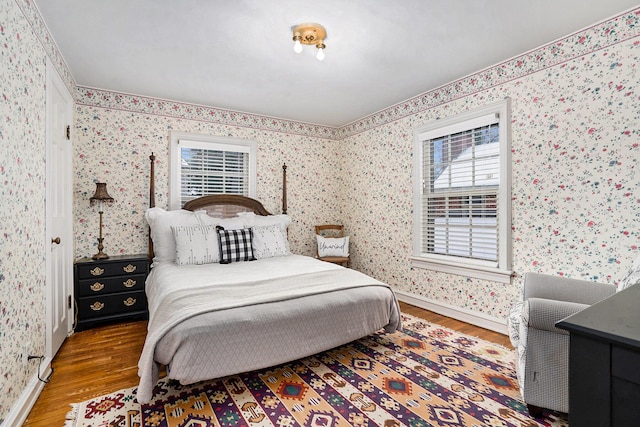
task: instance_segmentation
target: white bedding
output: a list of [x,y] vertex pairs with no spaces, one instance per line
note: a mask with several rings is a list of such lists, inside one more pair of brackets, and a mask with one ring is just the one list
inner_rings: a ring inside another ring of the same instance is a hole
[[[149,309],[151,315],[155,312],[160,301],[164,299],[169,293],[181,290],[187,286],[193,290],[213,284],[219,284],[230,285],[285,277],[297,274],[340,269],[338,265],[319,261],[313,258],[299,255],[279,256],[248,262],[239,262],[223,265],[217,263],[201,265],[191,265],[177,266],[174,262],[164,263],[155,263],[149,275],[146,286]],[[150,316],[150,321],[154,320]]]
[[149,330],[139,365],[140,385],[138,389],[138,401],[147,403],[153,395],[153,388],[158,378],[158,364],[167,365],[168,376],[184,383],[190,383],[270,366],[313,354],[370,334],[382,328],[392,331],[400,327],[400,314],[395,296],[388,286],[361,273],[308,257],[290,255],[224,265],[216,264],[178,266],[173,263],[157,263],[149,276],[146,286],[150,313]]

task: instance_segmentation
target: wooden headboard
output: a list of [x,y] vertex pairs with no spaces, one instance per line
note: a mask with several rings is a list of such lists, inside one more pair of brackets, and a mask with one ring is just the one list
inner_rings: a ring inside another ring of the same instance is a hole
[[[255,214],[264,216],[271,215],[266,209],[260,201],[246,196],[231,194],[213,194],[203,196],[189,201],[185,203],[182,209],[193,211],[205,210],[209,216],[220,218],[227,218],[236,216],[239,212],[254,212]],[[149,207],[155,207],[155,176],[154,169],[156,156],[152,153],[149,158],[150,160],[150,180]],[[282,213],[287,214],[287,196],[286,173],[287,167],[284,163],[282,167],[283,172],[282,197]],[[151,261],[153,258],[153,243],[149,234],[148,254]]]
[[209,216],[223,218],[235,217],[239,212],[253,212],[259,215],[271,215],[259,201],[242,195],[226,194],[214,194],[197,198],[189,201],[184,204],[183,209],[193,211],[205,210]]

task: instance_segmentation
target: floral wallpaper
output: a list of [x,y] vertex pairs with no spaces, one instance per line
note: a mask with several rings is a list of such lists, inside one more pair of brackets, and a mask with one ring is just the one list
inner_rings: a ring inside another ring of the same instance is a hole
[[[640,105],[638,65],[640,58],[640,12],[636,10],[515,59],[418,97],[340,130],[354,135],[343,138],[342,147],[346,150],[340,175],[343,218],[353,236],[353,266],[391,284],[397,289],[503,320],[513,302],[520,296],[523,274],[530,271],[616,284],[637,255],[640,241],[640,180],[637,174],[640,166]],[[412,157],[413,129],[431,121],[506,98],[512,99],[512,268],[514,275],[511,286],[411,267],[413,218]]]
[[33,354],[44,354],[45,338],[45,308],[44,304],[45,264],[45,219],[43,214],[45,206],[45,55],[41,46],[21,11],[13,1],[2,1],[0,5],[0,78],[1,86],[0,115],[0,217],[0,424],[2,424],[11,408],[36,372],[37,363],[28,363],[23,356],[27,345]]
[[[346,138],[342,144],[345,153],[341,176],[343,217],[353,237],[353,266],[400,289],[429,299],[504,319],[511,305],[519,296],[522,276],[529,271],[617,284],[637,254],[640,241],[640,177],[640,105],[639,82],[640,41],[636,38],[476,93]],[[413,218],[412,155],[413,129],[438,118],[446,117],[506,98],[512,99],[512,269],[515,275],[511,286],[455,275],[411,268]]]
[[103,222],[104,252],[111,255],[147,252],[147,226],[143,216],[149,201],[149,154],[155,153],[156,206],[168,208],[169,162],[169,131],[178,131],[255,140],[258,146],[257,169],[257,197],[271,213],[282,213],[282,164],[287,163],[288,213],[294,219],[288,231],[292,251],[312,255],[314,250],[312,236],[313,225],[320,220],[337,220],[335,214],[337,189],[332,164],[337,152],[337,141],[329,139],[193,120],[188,120],[157,114],[147,114],[78,104],[76,114],[74,173],[74,205],[76,248],[76,257],[90,256],[97,252],[98,214],[89,205],[89,199],[95,190],[95,181],[105,181],[110,195],[116,200],[113,205],[105,209]]
[[607,47],[637,37],[640,30],[638,23],[640,8],[622,14],[604,22],[596,24],[529,52],[465,77],[436,89],[420,94],[415,97],[358,120],[339,129],[338,136],[344,138],[397,120],[467,96],[472,96],[481,90],[502,85],[522,77],[526,76]]
[[[555,42],[389,108],[335,131],[322,128],[320,137],[299,139],[310,132],[304,125],[295,137],[288,122],[254,116],[78,87],[78,131],[87,132],[88,113],[99,126],[85,136],[94,142],[103,137],[111,151],[123,116],[143,139],[153,134],[156,146],[165,147],[158,158],[167,160],[167,129],[254,138],[261,146],[260,164],[269,164],[270,176],[261,171],[259,189],[271,195],[270,207],[278,204],[278,159],[286,152],[290,173],[289,186],[295,200],[305,201],[288,211],[294,218],[292,250],[313,255],[314,249],[308,231],[315,222],[334,219],[344,223],[352,237],[351,246],[354,267],[410,293],[503,320],[520,291],[523,273],[533,271],[616,283],[636,252],[639,238],[637,230],[638,200],[632,196],[637,188],[638,137],[638,97],[635,86],[640,12],[636,9]],[[491,103],[508,96],[512,99],[513,213],[513,278],[511,286],[410,267],[412,245],[412,153],[413,129],[432,120]],[[140,238],[122,231],[116,241],[121,252],[140,244]],[[77,255],[90,252],[85,248],[96,225],[78,233]],[[100,146],[88,145],[84,135],[78,142],[78,150],[101,151]],[[166,199],[167,166],[157,172]],[[82,159],[76,168],[77,182],[85,175]],[[78,207],[78,225],[91,218]],[[132,218],[126,210],[118,212],[124,222]],[[332,158],[340,168],[328,171]],[[320,151],[314,141],[324,141]],[[89,162],[89,170],[97,168]]]
[[[314,255],[313,225],[327,221],[343,222],[351,237],[352,266],[412,294],[502,320],[519,293],[524,272],[531,271],[616,283],[638,252],[640,207],[638,170],[640,158],[640,102],[638,71],[640,41],[639,8],[386,109],[338,129],[209,107],[77,87],[32,1],[26,0],[0,2],[0,79],[2,86],[0,133],[0,194],[16,202],[0,204],[0,422],[4,420],[36,371],[21,362],[22,343],[29,343],[35,352],[44,353],[45,289],[44,200],[45,168],[45,57],[49,57],[76,99],[74,134],[74,225],[76,257],[89,256],[97,250],[98,214],[88,205],[97,181],[105,181],[116,202],[104,213],[105,252],[111,255],[146,252],[147,232],[143,216],[147,206],[149,154],[156,154],[156,205],[167,207],[169,134],[172,130],[252,139],[258,142],[258,196],[272,213],[281,213],[282,163],[287,162],[291,251]],[[508,97],[512,99],[512,206],[513,282],[503,284],[412,268],[412,129],[425,123]]]

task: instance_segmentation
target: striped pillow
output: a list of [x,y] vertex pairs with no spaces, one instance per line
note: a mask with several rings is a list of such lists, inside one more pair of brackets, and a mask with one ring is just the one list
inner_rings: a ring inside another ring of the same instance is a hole
[[285,226],[281,224],[271,224],[273,225],[259,226],[252,227],[253,235],[253,249],[255,258],[257,259],[280,256],[290,255],[290,250],[287,238],[287,234]]
[[218,263],[220,259],[218,237],[214,226],[206,226],[197,225],[193,226],[171,226],[175,240],[176,251],[175,256],[175,261],[178,265]]
[[253,234],[252,229],[246,229],[226,230],[222,227],[218,225],[217,229],[220,252],[220,264],[226,264],[241,261],[251,261],[255,260],[252,245]]

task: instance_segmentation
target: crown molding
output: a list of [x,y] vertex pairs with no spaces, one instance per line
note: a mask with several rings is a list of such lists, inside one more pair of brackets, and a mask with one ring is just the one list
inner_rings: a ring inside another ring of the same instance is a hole
[[632,9],[522,54],[401,102],[340,127],[325,126],[207,106],[123,93],[100,89],[77,86],[72,75],[34,2],[27,0],[15,0],[33,29],[49,57],[78,104],[84,105],[216,123],[334,140],[340,140],[506,83],[632,39],[640,35],[640,6]]

